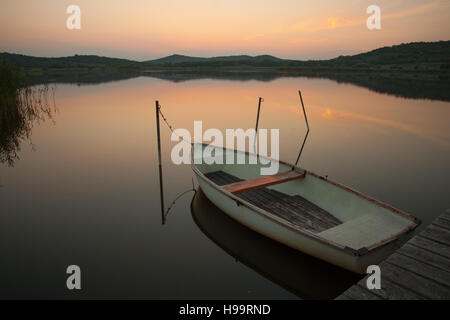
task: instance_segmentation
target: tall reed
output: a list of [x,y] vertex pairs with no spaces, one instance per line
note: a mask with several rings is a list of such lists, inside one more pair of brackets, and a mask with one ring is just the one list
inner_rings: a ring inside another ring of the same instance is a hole
[[49,119],[53,121],[53,114],[56,110],[54,98],[54,86],[52,90],[53,101],[49,102],[49,86],[47,85],[28,87],[20,75],[20,72],[4,61],[0,61],[0,162],[12,167],[19,158],[20,145],[27,140],[32,144],[31,139],[31,133],[34,124]]

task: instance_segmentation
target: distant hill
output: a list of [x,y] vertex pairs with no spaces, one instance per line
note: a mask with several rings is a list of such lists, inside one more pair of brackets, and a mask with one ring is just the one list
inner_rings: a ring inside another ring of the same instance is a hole
[[191,62],[201,61],[205,59],[206,58],[194,57],[187,56],[176,54],[172,55],[157,59],[146,61],[143,63],[152,63],[157,64],[172,63]]
[[219,62],[228,61],[282,61],[284,60],[270,55],[261,55],[257,56],[241,55],[228,56],[208,57],[209,58],[201,57],[195,57],[187,56],[176,54],[157,59],[146,61],[143,63],[156,64],[174,64],[181,63],[210,62],[214,62],[221,61]]
[[376,49],[368,52],[350,56],[341,56],[337,58],[328,60],[328,63],[338,65],[345,65],[352,66],[360,64],[375,65],[400,64],[433,63],[450,63],[450,41],[440,41],[438,42],[419,42],[397,45]]
[[5,53],[0,53],[0,57],[9,62],[23,68],[41,68],[45,69],[58,68],[77,68],[92,67],[90,68],[99,67],[139,67],[140,63],[139,62],[125,59],[113,58],[91,55],[77,55],[66,57],[37,57],[18,54]]
[[181,55],[173,55],[158,59],[143,62],[148,65],[171,67],[222,67],[244,65],[258,67],[322,67],[343,68],[353,67],[360,68],[381,67],[388,65],[436,64],[442,64],[445,69],[450,62],[450,41],[440,41],[438,42],[419,42],[390,46],[377,49],[364,53],[348,56],[342,56],[327,60],[310,60],[306,61],[281,59],[270,55],[249,56],[247,55],[223,56],[206,58],[185,56]]
[[306,61],[281,59],[270,55],[251,56],[247,55],[222,56],[205,58],[201,57],[193,57],[176,54],[162,58],[141,62],[130,60],[105,57],[93,55],[76,55],[68,57],[50,58],[36,57],[7,53],[0,53],[0,58],[9,62],[26,71],[55,72],[68,72],[72,70],[87,72],[111,72],[115,73],[126,72],[148,72],[158,70],[198,70],[215,72],[220,71],[235,71],[264,69],[265,72],[272,70],[274,72],[298,72],[302,70],[327,71],[345,70],[346,72],[361,71],[408,71],[429,71],[450,72],[450,41],[441,41],[437,42],[420,42],[404,44],[381,48],[364,53],[348,56],[342,56],[327,60],[310,60]]

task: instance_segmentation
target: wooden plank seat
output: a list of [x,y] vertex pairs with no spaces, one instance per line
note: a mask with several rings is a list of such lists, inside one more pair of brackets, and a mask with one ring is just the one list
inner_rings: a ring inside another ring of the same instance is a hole
[[[291,196],[281,192],[267,188],[263,187],[237,194],[237,196],[258,207],[263,209],[300,227],[314,233],[318,233],[329,229],[341,224],[341,221],[326,211],[302,197],[298,195]],[[244,181],[223,171],[216,171],[204,174],[206,177],[218,185],[225,186]]]
[[222,186],[224,190],[225,190],[233,194],[238,194],[261,188],[272,185],[286,182],[298,179],[301,179],[305,177],[305,173],[292,170],[283,172],[273,175],[262,176],[253,179],[236,182]]

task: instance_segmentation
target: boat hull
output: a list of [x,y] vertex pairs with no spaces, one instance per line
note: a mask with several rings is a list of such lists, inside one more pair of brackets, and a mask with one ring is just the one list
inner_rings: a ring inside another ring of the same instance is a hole
[[285,223],[278,221],[272,217],[261,214],[257,208],[252,208],[251,204],[241,205],[238,200],[234,199],[220,189],[200,173],[196,172],[196,176],[200,187],[208,199],[229,216],[240,223],[253,230],[267,237],[322,260],[359,274],[365,274],[368,266],[378,264],[385,260],[399,245],[401,238],[373,250],[369,253],[361,255],[351,251],[347,251],[328,244],[294,228],[286,228]]
[[[365,274],[369,265],[378,265],[391,254],[407,239],[411,237],[413,231],[420,223],[417,218],[347,187],[282,161],[274,160],[252,153],[212,146],[211,150],[208,145],[194,145],[192,155],[192,167],[200,187],[208,199],[229,216],[243,225],[263,235],[288,246],[320,259],[356,273]],[[268,179],[262,179],[262,171],[265,164],[276,164],[279,172]],[[238,157],[238,163],[228,163],[229,155]],[[260,189],[264,194],[254,194],[251,190]],[[296,198],[295,204],[288,202]],[[214,156],[208,152],[214,149]],[[244,161],[239,164],[239,157]]]

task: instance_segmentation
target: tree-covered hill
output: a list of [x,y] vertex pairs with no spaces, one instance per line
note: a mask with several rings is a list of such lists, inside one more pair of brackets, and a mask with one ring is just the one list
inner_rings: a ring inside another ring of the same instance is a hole
[[450,41],[441,41],[437,42],[420,42],[404,44],[381,48],[364,53],[348,56],[342,56],[327,60],[310,60],[306,61],[281,59],[270,55],[249,56],[247,55],[223,56],[207,58],[186,56],[177,54],[158,59],[141,62],[131,60],[105,57],[93,55],[76,55],[68,57],[49,58],[7,53],[0,53],[1,58],[21,68],[29,70],[36,69],[44,70],[73,69],[90,69],[105,70],[109,69],[120,70],[133,70],[133,71],[163,68],[167,69],[174,68],[219,68],[240,67],[255,68],[259,67],[270,68],[313,68],[317,67],[336,68],[354,68],[358,69],[371,68],[381,69],[387,66],[397,66],[401,69],[405,66],[409,66],[409,69],[420,69],[420,65],[442,70],[450,69]]

